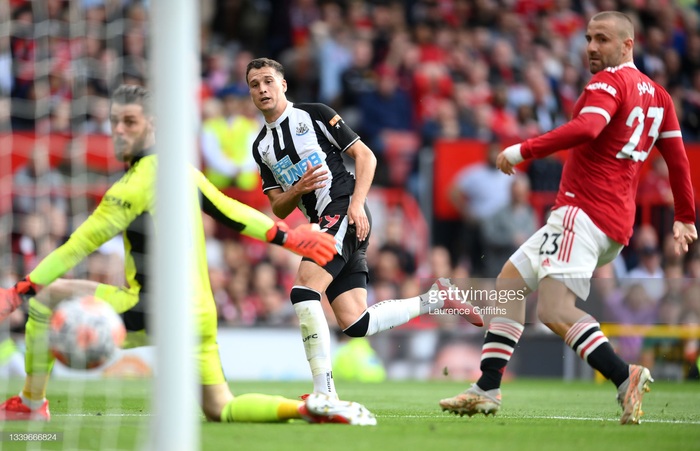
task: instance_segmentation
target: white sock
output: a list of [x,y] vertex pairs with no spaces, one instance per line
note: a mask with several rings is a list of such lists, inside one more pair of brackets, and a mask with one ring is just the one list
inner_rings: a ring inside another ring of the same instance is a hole
[[419,296],[420,302],[421,314],[425,314],[430,312],[430,311],[442,309],[444,305],[444,299],[440,296],[435,295],[435,292],[429,291]]
[[375,335],[373,334],[399,326],[420,315],[428,312],[427,307],[422,306],[424,303],[420,297],[416,296],[408,299],[388,300],[380,302],[368,308],[366,311],[370,315],[368,328],[366,336]]
[[299,320],[304,348],[312,373],[315,393],[322,393],[335,394],[335,389],[332,372],[330,345],[330,331],[320,302],[315,300],[294,303],[294,308]]
[[39,409],[44,403],[46,399],[45,398],[41,400],[30,400],[28,397],[27,399],[21,391],[19,395],[24,405],[28,407],[33,410]]

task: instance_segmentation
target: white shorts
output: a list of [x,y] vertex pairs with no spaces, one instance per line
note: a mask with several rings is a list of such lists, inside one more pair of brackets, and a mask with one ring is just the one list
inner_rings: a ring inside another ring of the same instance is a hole
[[623,245],[612,240],[597,227],[582,209],[572,206],[563,206],[553,211],[546,224],[534,234],[511,256],[510,260],[518,270],[530,289],[535,291],[543,277],[550,277],[561,281],[580,298],[586,300],[590,291],[590,281],[594,269],[612,261],[621,252]]

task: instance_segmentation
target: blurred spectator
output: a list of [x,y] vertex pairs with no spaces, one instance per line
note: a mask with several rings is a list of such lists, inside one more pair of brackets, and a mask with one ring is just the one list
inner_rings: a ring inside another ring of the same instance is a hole
[[358,107],[359,99],[365,95],[373,91],[375,86],[375,79],[373,70],[371,66],[372,56],[372,46],[370,40],[363,38],[358,38],[353,41],[351,65],[341,74],[342,102],[341,114],[348,125],[355,129],[360,129],[360,113]]
[[[412,159],[417,151],[419,143],[417,136],[413,131],[413,116],[410,95],[398,85],[398,76],[394,68],[384,65],[376,71],[377,81],[376,87],[361,96],[358,103],[359,111],[362,120],[359,133],[362,139],[374,152],[378,160],[375,182],[378,185],[390,185],[403,182],[412,166]],[[396,169],[400,169],[400,173],[396,173]]]
[[297,319],[292,305],[283,292],[279,289],[275,287],[269,287],[262,290],[258,291],[257,296],[258,308],[259,308],[257,324],[262,324],[268,326],[292,326],[296,324]]
[[478,275],[482,275],[485,269],[483,263],[483,241],[481,237],[481,230],[483,222],[509,204],[511,200],[511,185],[514,180],[497,169],[495,164],[496,158],[502,147],[499,141],[493,141],[487,146],[486,153],[487,158],[485,162],[472,165],[461,170],[454,178],[450,191],[450,200],[460,214],[464,225],[463,233],[466,239],[465,255],[470,258],[473,272]]
[[395,69],[384,64],[376,72],[376,87],[362,94],[358,102],[362,121],[360,129],[360,136],[378,156],[384,156],[385,144],[382,140],[382,132],[387,130],[396,131],[408,131],[412,129],[413,122],[412,109],[409,94],[398,85],[398,77]]
[[[681,381],[687,371],[683,364],[684,360],[683,356],[684,340],[671,337],[647,337],[643,339],[639,363],[653,371],[655,376],[663,380]],[[667,295],[660,301],[658,309],[658,325],[678,325],[681,317],[681,299],[674,295]]]
[[341,77],[344,71],[350,67],[352,62],[352,38],[351,33],[343,19],[341,5],[332,2],[328,2],[321,5],[322,16],[323,20],[315,22],[311,28],[314,41],[318,49],[319,60],[324,62],[320,66],[320,79],[318,100],[332,107],[338,106],[342,91]]
[[201,143],[205,176],[218,188],[234,187],[248,191],[256,188],[259,181],[258,169],[250,150],[262,124],[262,122],[247,91],[231,84],[218,93],[221,103],[214,99],[205,100],[205,108],[207,116],[203,123]]
[[49,150],[41,141],[37,141],[25,165],[16,170],[13,176],[13,209],[17,214],[43,213],[51,205],[64,211],[68,208],[65,198],[61,194],[64,184],[63,178],[59,172],[51,166]]
[[[657,302],[649,296],[643,284],[639,283],[632,283],[621,289],[614,292],[612,296],[608,297],[605,301],[606,316],[609,321],[621,324],[643,325],[644,324],[655,324],[656,318]],[[642,341],[642,336],[628,336],[618,338],[617,352],[625,361],[638,362],[640,354]]]
[[530,190],[529,180],[526,176],[518,174],[514,177],[511,186],[511,200],[509,204],[481,222],[481,228],[480,233],[483,240],[484,277],[495,278],[499,274],[501,269],[510,256],[537,230],[537,222],[534,211],[529,202]]
[[109,99],[105,97],[95,96],[91,96],[89,102],[89,114],[88,118],[84,123],[82,127],[82,132],[88,134],[111,135],[111,128],[109,119],[110,105]]
[[664,273],[661,264],[662,260],[661,251],[658,244],[658,236],[656,231],[651,225],[643,225],[638,228],[633,239],[633,250],[638,259],[637,263],[631,268],[627,274],[625,284],[640,284],[644,286],[648,295],[656,302],[664,295],[664,282],[663,284]]
[[443,99],[438,102],[435,116],[426,120],[422,127],[422,142],[424,146],[432,147],[435,141],[439,139],[444,140],[453,140],[472,136],[473,130],[470,125],[461,116],[456,103],[453,99]]
[[530,180],[532,192],[557,193],[559,189],[560,180],[563,169],[563,163],[554,153],[544,158],[533,160],[529,165],[526,171]]
[[696,141],[700,140],[700,66],[689,73],[690,81],[690,86],[684,89],[681,111],[681,125],[684,138]]

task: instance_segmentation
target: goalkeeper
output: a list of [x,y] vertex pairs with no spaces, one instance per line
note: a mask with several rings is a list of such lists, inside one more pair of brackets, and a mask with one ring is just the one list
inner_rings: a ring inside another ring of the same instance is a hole
[[[0,406],[0,420],[50,420],[50,415],[46,398],[46,388],[54,359],[48,353],[47,333],[52,309],[63,300],[75,296],[92,295],[109,303],[118,313],[122,313],[128,330],[137,331],[145,328],[143,309],[134,308],[150,294],[146,273],[146,242],[155,207],[156,155],[148,155],[155,142],[154,119],[150,113],[148,91],[138,86],[121,85],[113,94],[110,117],[115,156],[129,165],[127,172],[106,193],[94,212],[71,236],[69,240],[51,253],[25,278],[10,289],[0,289],[0,322],[25,300],[29,302],[29,317],[26,327],[25,385],[20,395],[12,397]],[[192,176],[198,190],[192,189],[192,199],[183,199],[183,205],[190,208],[194,255],[192,284],[197,331],[199,335],[196,357],[202,390],[202,410],[208,420],[227,422],[239,421],[264,422],[301,418],[311,422],[341,422],[355,424],[374,424],[374,417],[362,405],[319,397],[304,402],[266,395],[250,394],[234,398],[224,378],[217,346],[217,314],[209,280],[200,207],[206,212],[246,235],[280,245],[298,254],[324,264],[331,260],[335,253],[334,240],[330,235],[316,231],[307,224],[291,230],[282,222],[275,224],[273,220],[256,210],[226,196],[208,182],[201,172],[192,167]],[[100,245],[121,232],[124,240],[126,285],[122,287],[101,284],[94,281],[59,279]]]

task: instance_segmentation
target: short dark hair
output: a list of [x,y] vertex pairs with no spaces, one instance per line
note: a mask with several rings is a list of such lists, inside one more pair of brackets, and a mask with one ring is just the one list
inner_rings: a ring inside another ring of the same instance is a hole
[[265,67],[271,67],[283,77],[284,77],[284,68],[282,64],[272,59],[266,58],[256,58],[249,62],[246,69],[246,82],[248,82],[248,75],[251,70],[255,69],[259,69]]
[[150,114],[151,110],[151,97],[149,92],[144,86],[123,84],[118,87],[113,93],[111,97],[112,104],[113,103],[124,105],[129,104],[137,104],[142,106],[144,113]]
[[608,20],[612,19],[616,21],[619,26],[618,34],[621,39],[634,39],[634,24],[629,16],[619,11],[601,11],[591,17],[590,21],[595,21]]

